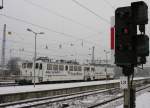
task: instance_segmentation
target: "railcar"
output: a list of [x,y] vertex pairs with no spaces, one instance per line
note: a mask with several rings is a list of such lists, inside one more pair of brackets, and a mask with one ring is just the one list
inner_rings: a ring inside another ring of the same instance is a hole
[[[54,82],[62,82],[81,81],[96,80],[103,79],[109,76],[113,77],[109,74],[111,73],[107,70],[107,76],[105,73],[103,68],[106,68],[104,67],[100,67],[88,64],[82,64],[82,65],[75,61],[68,61],[62,60],[52,61],[48,59],[37,59],[35,63],[35,72],[34,69],[33,62],[29,61],[27,61],[21,62],[20,71],[20,77],[15,81],[18,83],[34,83],[35,80],[35,83],[39,83]],[[112,71],[111,69],[110,71]]]

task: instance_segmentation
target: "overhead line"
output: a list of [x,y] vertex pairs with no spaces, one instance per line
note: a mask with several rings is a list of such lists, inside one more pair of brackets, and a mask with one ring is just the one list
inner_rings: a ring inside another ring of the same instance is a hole
[[43,10],[44,10],[58,17],[60,17],[68,21],[72,22],[81,26],[88,29],[89,30],[96,32],[101,33],[100,31],[96,30],[93,28],[87,25],[81,23],[72,19],[61,14],[55,11],[49,9],[41,6],[41,5],[36,4],[28,0],[23,0],[28,3],[29,3],[29,4],[37,7],[42,9]]
[[102,0],[107,4],[114,10],[115,10],[115,8],[111,3],[106,0]]
[[[57,31],[43,26],[32,23],[22,19],[11,16],[6,15],[4,14],[0,14],[0,16],[3,16],[9,19],[18,21],[19,22],[25,23],[33,26],[47,30],[51,32],[53,32],[67,37],[77,39],[82,39],[83,40],[82,38],[75,38],[76,36],[69,34]],[[84,41],[88,43],[95,44],[96,44],[96,43],[89,41],[85,40]]]
[[59,32],[55,30],[45,27],[44,27],[40,25],[35,24],[24,20],[22,19],[17,18],[12,16],[9,16],[4,14],[0,14],[0,15],[8,18],[11,19],[21,22],[31,25],[37,27],[48,30],[49,31],[57,33],[65,36],[74,38],[72,35],[63,33],[64,32]]
[[72,0],[72,1],[81,7],[85,9],[99,18],[105,22],[110,25],[110,22],[106,19],[96,13],[82,4],[75,0]]

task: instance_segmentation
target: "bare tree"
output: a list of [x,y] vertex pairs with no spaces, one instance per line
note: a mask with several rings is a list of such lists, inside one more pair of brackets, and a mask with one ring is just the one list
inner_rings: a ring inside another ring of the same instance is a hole
[[9,60],[7,65],[9,70],[10,70],[10,74],[15,75],[19,75],[20,71],[18,62],[22,59],[19,59],[21,58],[16,57],[12,58]]

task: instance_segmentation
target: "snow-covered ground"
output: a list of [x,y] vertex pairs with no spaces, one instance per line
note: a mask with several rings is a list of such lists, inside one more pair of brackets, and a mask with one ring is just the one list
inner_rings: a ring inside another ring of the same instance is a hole
[[[97,85],[109,83],[115,83],[120,81],[118,80],[111,80],[107,81],[103,80],[105,81],[98,81],[84,82],[68,83],[55,84],[51,84],[37,85],[34,87],[33,85],[21,86],[14,86],[4,87],[0,87],[0,94],[6,94],[17,93],[26,92],[37,91],[52,90],[66,88],[80,87],[84,86]],[[135,80],[142,79],[146,79],[142,77],[140,78],[135,78]]]
[[[143,94],[138,96],[136,99],[136,108],[150,108],[150,92],[147,92]],[[123,105],[119,106],[116,108],[123,108]]]

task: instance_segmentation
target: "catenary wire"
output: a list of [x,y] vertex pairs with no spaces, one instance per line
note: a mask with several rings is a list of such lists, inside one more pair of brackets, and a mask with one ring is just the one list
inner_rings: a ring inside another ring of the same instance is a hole
[[110,25],[110,21],[109,21],[96,13],[82,4],[75,0],[72,0],[72,1],[81,7],[93,14],[105,22]]
[[28,3],[29,3],[29,4],[37,7],[45,11],[49,12],[49,13],[61,18],[65,19],[66,20],[79,25],[83,27],[88,29],[89,30],[99,33],[102,33],[100,31],[96,30],[93,28],[87,25],[81,23],[75,20],[65,16],[55,11],[49,9],[38,4],[32,2],[28,0],[23,0]]

